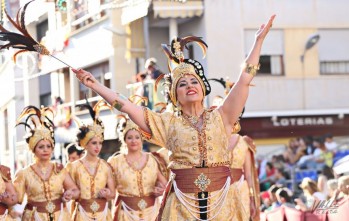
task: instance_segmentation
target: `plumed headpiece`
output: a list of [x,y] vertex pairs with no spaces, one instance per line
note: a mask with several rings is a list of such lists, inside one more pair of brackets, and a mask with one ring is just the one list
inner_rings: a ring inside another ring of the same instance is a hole
[[117,125],[119,135],[119,139],[125,141],[125,137],[128,131],[132,130],[136,130],[137,131],[142,135],[142,133],[140,129],[128,116],[121,114],[117,115],[117,118],[120,119]]
[[[28,133],[25,138],[26,138],[28,144],[31,151],[34,152],[34,149],[38,142],[42,140],[46,140],[50,141],[53,147],[55,143],[54,136],[54,128],[53,119],[54,115],[52,110],[48,107],[44,107],[40,109],[34,106],[26,106],[23,110],[17,120],[16,126],[20,125],[24,125],[25,129]],[[26,119],[22,121],[25,117]]]
[[79,140],[79,143],[81,147],[86,148],[87,145],[90,140],[96,136],[100,138],[103,142],[104,138],[104,127],[103,123],[99,117],[99,113],[101,108],[103,107],[107,107],[111,110],[112,110],[111,106],[103,100],[98,101],[96,105],[92,108],[92,107],[86,99],[86,104],[77,105],[77,106],[82,107],[86,107],[89,111],[91,117],[93,121],[92,125],[84,126],[86,125],[84,125],[79,128],[80,132],[78,136]]
[[[183,38],[176,37],[171,41],[171,45],[161,44],[163,49],[168,58],[168,65],[170,73],[166,75],[162,75],[157,79],[156,84],[163,78],[165,79],[165,91],[168,97],[168,99],[176,108],[177,104],[176,87],[179,79],[187,74],[193,74],[198,80],[203,90],[204,97],[210,93],[211,89],[210,85],[204,74],[204,70],[202,65],[198,61],[191,59],[184,59],[184,49],[188,43],[193,42],[197,43],[202,49],[204,56],[206,55],[207,44],[200,38],[195,36],[188,36]],[[172,68],[172,65],[176,67]]]
[[7,17],[11,24],[16,28],[18,32],[11,32],[6,29],[0,24],[0,41],[9,42],[3,45],[0,45],[0,50],[7,49],[11,47],[15,49],[21,49],[16,52],[13,56],[14,61],[16,62],[16,56],[21,53],[31,51],[36,52],[42,55],[48,55],[54,58],[68,66],[72,67],[61,60],[51,54],[46,47],[35,40],[29,33],[26,28],[25,23],[25,16],[26,10],[29,4],[35,0],[30,0],[32,1],[27,2],[23,7],[18,10],[16,18],[16,21],[9,16],[6,10],[4,10]]
[[[118,117],[116,118],[120,119],[117,125],[117,131],[120,140],[124,140],[125,142],[125,136],[129,130],[137,130],[143,137],[148,138],[152,136],[148,133],[142,130],[126,115],[122,114],[120,114],[116,116]],[[136,104],[141,105],[147,106],[148,98],[136,95],[134,95],[128,98],[129,100],[130,101]]]
[[[225,90],[225,94],[227,95],[232,87],[233,87],[235,83],[231,81],[227,80],[229,79],[225,80],[222,78],[219,79],[215,78],[210,78],[212,79],[208,79],[208,81],[215,81],[219,83],[223,86]],[[256,86],[253,84],[249,84],[249,86]]]

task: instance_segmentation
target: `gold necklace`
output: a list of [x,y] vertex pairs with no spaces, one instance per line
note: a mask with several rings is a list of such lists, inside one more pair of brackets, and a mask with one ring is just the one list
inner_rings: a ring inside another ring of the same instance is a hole
[[42,167],[38,165],[40,164],[37,164],[37,166],[40,171],[40,173],[44,176],[42,177],[46,177],[47,174],[49,170],[50,164],[46,167]]
[[205,111],[203,111],[199,116],[189,115],[183,114],[183,115],[185,118],[186,119],[193,125],[197,125],[201,117]]
[[87,167],[89,171],[89,172],[93,173],[95,169],[97,164],[98,164],[99,160],[96,161],[98,162],[92,162],[85,159],[85,164]]
[[131,164],[134,168],[139,169],[140,168],[140,164],[141,162],[140,161],[143,155],[144,154],[140,153],[140,157],[139,157],[136,159],[131,161],[131,160],[126,158],[129,164]]

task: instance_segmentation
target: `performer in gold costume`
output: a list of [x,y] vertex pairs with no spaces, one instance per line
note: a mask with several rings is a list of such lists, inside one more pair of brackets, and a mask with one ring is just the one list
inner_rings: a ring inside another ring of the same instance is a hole
[[235,216],[233,220],[243,220],[250,221],[248,220],[259,221],[259,208],[260,204],[259,193],[259,184],[257,171],[255,165],[255,161],[254,156],[256,152],[256,148],[252,139],[247,136],[242,136],[236,133],[240,130],[240,126],[237,126],[233,132],[237,134],[233,134],[229,141],[229,148],[233,152],[232,157],[231,171],[239,170],[243,172],[240,182],[235,188],[234,193],[234,200],[233,200]]
[[111,165],[113,169],[115,177],[116,187],[118,194],[116,201],[115,207],[114,221],[126,221],[141,220],[154,221],[158,213],[159,207],[159,203],[156,197],[162,195],[164,188],[166,185],[167,181],[160,171],[160,165],[156,158],[150,153],[146,153],[142,151],[142,136],[137,126],[130,120],[124,117],[125,121],[119,121],[125,126],[118,138],[127,146],[127,153],[122,153],[116,156],[111,157],[108,161]]
[[[260,221],[259,206],[260,206],[258,173],[256,167],[254,156],[256,152],[256,147],[252,139],[247,136],[242,136],[237,133],[241,130],[240,120],[244,112],[245,108],[244,107],[238,121],[234,124],[231,137],[229,139],[229,146],[228,148],[232,153],[231,165],[232,175],[237,177],[239,183],[235,185],[233,205],[234,211],[234,217],[232,220]],[[224,78],[218,79],[213,78],[211,79],[222,84],[227,94],[235,83],[222,79]],[[213,100],[213,104],[217,105],[210,108],[215,108],[223,103],[223,99],[221,96],[216,96]]]
[[16,204],[18,200],[17,195],[17,194],[12,183],[11,178],[10,168],[6,167],[7,166],[0,165],[0,220],[3,221],[8,221],[12,220],[8,214],[8,207]]
[[79,128],[80,132],[77,134],[79,145],[85,149],[85,155],[80,159],[71,163],[67,164],[67,168],[71,176],[81,191],[80,196],[77,202],[73,216],[73,221],[87,221],[91,220],[98,221],[111,221],[112,219],[111,213],[108,207],[108,201],[113,199],[115,196],[115,187],[113,179],[112,170],[109,164],[98,156],[102,148],[102,144],[104,139],[104,128],[102,122],[99,118],[99,112],[101,107],[106,105],[103,101],[99,101],[93,109],[87,101],[87,105],[79,105],[88,108],[94,124],[86,126],[84,125]]
[[174,107],[174,112],[155,113],[146,108],[142,108],[132,103],[123,96],[114,92],[96,81],[92,74],[86,71],[73,69],[78,79],[86,86],[94,90],[110,103],[117,109],[128,114],[133,121],[137,124],[150,141],[171,151],[169,167],[172,173],[170,180],[165,193],[163,204],[164,208],[160,210],[158,218],[162,220],[232,220],[234,216],[233,205],[234,187],[237,183],[234,175],[231,175],[231,153],[228,149],[228,143],[233,125],[238,119],[248,97],[249,85],[259,68],[259,59],[261,47],[275,16],[272,16],[266,25],[262,25],[255,35],[256,39],[253,47],[246,59],[238,80],[225,99],[222,105],[213,110],[205,109],[203,103],[204,97],[212,90],[204,74],[203,66],[198,62],[192,59],[184,59],[183,50],[188,42],[196,42],[206,51],[206,44],[199,38],[192,36],[172,40],[170,49],[163,45],[164,50],[169,58],[176,66],[165,78],[166,91],[169,96],[168,100]]
[[[14,181],[14,186],[18,195],[18,200],[21,204],[26,193],[27,201],[23,215],[22,220],[27,221],[61,221],[70,220],[70,215],[65,206],[65,202],[78,198],[80,192],[68,173],[61,164],[50,162],[55,142],[53,128],[53,113],[51,109],[47,108],[39,109],[33,106],[27,106],[22,112],[18,119],[17,125],[23,125],[28,129],[29,134],[26,140],[30,149],[34,154],[35,162],[29,166],[17,172]],[[20,122],[24,117],[27,117],[26,121]],[[29,122],[33,122],[32,126]]]

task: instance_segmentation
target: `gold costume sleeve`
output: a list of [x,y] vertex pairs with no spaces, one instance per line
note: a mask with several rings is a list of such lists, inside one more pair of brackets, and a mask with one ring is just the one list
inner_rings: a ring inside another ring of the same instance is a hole
[[19,170],[15,176],[14,181],[13,183],[16,191],[18,195],[18,202],[21,204],[23,200],[25,193],[26,184],[25,179],[25,175],[23,169],[21,170]]
[[246,142],[248,144],[249,150],[249,154],[251,154],[251,169],[250,173],[253,181],[252,186],[254,193],[254,200],[256,207],[256,213],[257,213],[253,221],[259,221],[260,219],[260,209],[259,211],[260,205],[260,193],[258,176],[258,172],[256,167],[255,156],[254,158],[256,151],[256,147],[253,141],[250,137],[246,136],[243,137],[243,138]]
[[147,124],[151,131],[151,136],[147,140],[152,143],[165,147],[166,146],[167,136],[168,126],[170,126],[172,113],[167,112],[161,113],[156,113],[146,108],[143,109],[144,113],[144,116]]

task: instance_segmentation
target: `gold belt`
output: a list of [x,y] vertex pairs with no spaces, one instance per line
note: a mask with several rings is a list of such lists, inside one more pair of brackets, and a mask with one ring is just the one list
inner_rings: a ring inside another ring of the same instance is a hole
[[122,201],[128,206],[134,210],[143,210],[154,205],[155,203],[155,196],[151,195],[152,196],[134,197],[136,196],[132,197],[120,196],[119,195],[118,200]]
[[170,169],[175,175],[175,179],[177,186],[182,192],[187,193],[211,192],[219,190],[224,186],[228,177],[231,177],[232,182],[231,183],[235,182],[240,179],[242,173],[242,169],[232,169],[228,167],[224,166],[217,167],[200,168],[178,169]]
[[85,211],[91,213],[102,212],[105,208],[107,201],[106,199],[94,198],[96,199],[79,199],[78,202],[83,208]]
[[51,213],[51,214],[56,212],[60,210],[61,209],[61,205],[62,201],[61,199],[55,199],[57,200],[52,200],[43,202],[39,202],[29,201],[26,205],[25,209],[31,210],[35,207],[38,212],[43,213]]

